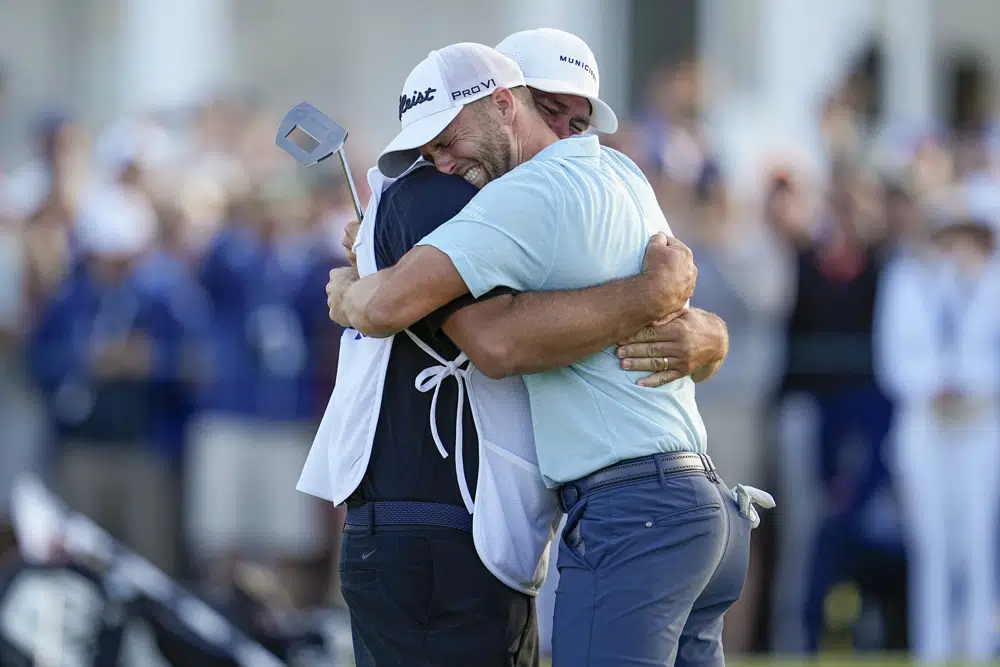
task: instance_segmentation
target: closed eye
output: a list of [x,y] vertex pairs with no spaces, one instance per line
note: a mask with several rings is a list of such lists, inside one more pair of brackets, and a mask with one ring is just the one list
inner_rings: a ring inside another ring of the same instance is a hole
[[439,141],[429,146],[427,146],[421,149],[421,153],[424,159],[430,162],[434,163],[436,154],[443,150],[451,147],[453,143],[454,139],[450,139],[445,142]]

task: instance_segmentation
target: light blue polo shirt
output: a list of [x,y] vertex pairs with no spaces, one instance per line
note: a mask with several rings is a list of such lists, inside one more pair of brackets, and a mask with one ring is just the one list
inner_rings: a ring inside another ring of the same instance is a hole
[[[583,288],[639,274],[648,239],[658,231],[672,234],[649,183],[636,165],[621,153],[601,146],[596,136],[578,136],[558,141],[506,175],[486,185],[457,216],[424,238],[420,244],[434,246],[448,255],[476,298],[502,285],[523,292]],[[613,346],[567,367],[526,376],[539,464],[549,487],[580,478],[619,461],[665,452],[684,451],[705,453],[706,432],[696,405],[694,382],[688,377],[654,389],[635,384],[646,373],[622,371]]]

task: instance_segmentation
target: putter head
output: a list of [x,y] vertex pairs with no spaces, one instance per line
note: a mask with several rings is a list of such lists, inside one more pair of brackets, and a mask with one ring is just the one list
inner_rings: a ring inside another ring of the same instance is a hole
[[302,102],[287,113],[280,124],[275,143],[303,165],[309,166],[321,161],[340,151],[349,135],[345,129],[310,103]]

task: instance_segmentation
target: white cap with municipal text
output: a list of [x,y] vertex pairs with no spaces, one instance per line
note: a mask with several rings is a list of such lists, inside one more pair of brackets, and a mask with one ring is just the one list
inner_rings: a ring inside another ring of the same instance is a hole
[[514,33],[497,45],[496,50],[516,61],[522,71],[527,85],[542,91],[580,96],[589,100],[593,107],[591,125],[600,132],[613,133],[618,130],[618,120],[612,108],[599,98],[600,78],[597,61],[588,45],[576,35],[557,29],[542,28]]
[[402,129],[378,158],[378,168],[386,177],[397,178],[420,158],[420,147],[435,139],[460,112],[463,106],[489,95],[498,88],[512,88],[526,85],[522,73],[514,61],[488,46],[476,43],[457,43],[429,53],[427,57],[410,72],[400,94],[398,113]]

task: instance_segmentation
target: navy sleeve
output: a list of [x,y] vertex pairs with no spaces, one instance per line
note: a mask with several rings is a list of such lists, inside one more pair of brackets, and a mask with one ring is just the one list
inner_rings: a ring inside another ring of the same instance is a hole
[[375,232],[376,261],[379,269],[395,264],[423,238],[460,212],[477,193],[477,189],[460,177],[444,174],[429,166],[415,170],[393,183],[384,193],[379,204]]
[[504,294],[513,294],[517,291],[507,287],[498,287],[478,298],[473,297],[471,293],[462,296],[427,316],[424,320],[425,323],[433,335],[437,335],[444,324],[451,315],[462,308],[477,302],[486,300]]
[[[376,263],[379,269],[394,265],[426,236],[459,213],[476,194],[477,189],[459,177],[442,173],[429,166],[414,171],[395,182],[385,191],[379,204],[375,230],[375,243]],[[466,294],[429,315],[422,323],[429,328],[431,334],[436,335],[445,321],[456,311],[477,301],[471,294]],[[482,297],[487,298],[512,291],[501,287]]]

